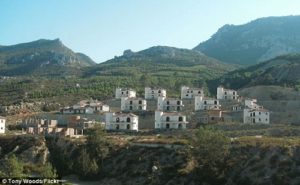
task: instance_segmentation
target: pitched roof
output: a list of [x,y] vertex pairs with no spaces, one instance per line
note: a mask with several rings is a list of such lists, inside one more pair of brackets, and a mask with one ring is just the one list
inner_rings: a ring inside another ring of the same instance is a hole
[[261,112],[269,112],[269,110],[262,108],[258,108],[260,109],[251,109],[250,112],[260,111]]

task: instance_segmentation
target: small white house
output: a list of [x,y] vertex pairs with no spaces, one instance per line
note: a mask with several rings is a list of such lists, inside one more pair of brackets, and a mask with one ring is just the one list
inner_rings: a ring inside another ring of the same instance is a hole
[[237,100],[238,98],[238,96],[237,91],[229,89],[225,89],[224,87],[220,86],[217,89],[217,99],[220,100]]
[[186,116],[181,113],[177,112],[171,112],[155,111],[155,129],[186,129],[186,127],[188,123],[186,120]]
[[79,102],[71,107],[65,107],[60,110],[62,114],[87,114],[100,113],[107,112],[110,110],[108,105],[105,104],[97,100],[92,100],[92,99],[90,100],[83,100]]
[[171,98],[162,97],[158,97],[157,110],[164,111],[180,111],[182,110],[184,105],[183,104],[181,99]]
[[257,123],[262,124],[269,124],[270,122],[270,112],[268,110],[264,109],[251,109],[247,108],[245,109],[244,110],[243,121],[244,123],[253,124]]
[[236,111],[235,112],[239,111],[243,111],[244,108],[253,109],[263,109],[263,106],[257,104],[257,100],[255,99],[246,98],[244,101],[244,103],[239,103],[235,105],[232,106],[232,111]]
[[147,104],[146,100],[145,100],[141,98],[134,98],[122,97],[121,100],[121,111],[145,111],[147,106]]
[[136,91],[132,89],[128,89],[116,88],[115,94],[115,98],[118,99],[120,99],[122,97],[127,97],[132,98],[136,97]]
[[202,88],[191,88],[186,86],[182,86],[181,89],[181,99],[192,99],[196,96],[203,96],[204,98],[204,92]]
[[5,128],[6,128],[5,124],[6,122],[6,118],[1,116],[0,116],[0,134],[4,134],[5,132]]
[[221,106],[219,102],[219,100],[211,98],[209,98],[201,96],[195,96],[195,111],[202,110],[219,110]]
[[74,114],[93,114],[94,112],[93,108],[89,106],[84,106],[82,107],[80,106],[75,105],[72,107]]
[[155,88],[145,87],[145,99],[157,99],[159,97],[165,97],[167,96],[166,91],[165,89],[161,88]]
[[255,109],[263,109],[263,106],[261,106],[257,104],[257,100],[255,99],[245,99],[245,106],[246,108]]
[[134,114],[130,113],[120,113],[122,112],[114,113],[110,112],[105,114],[105,126],[106,130],[123,130],[134,131],[138,131],[138,116]]

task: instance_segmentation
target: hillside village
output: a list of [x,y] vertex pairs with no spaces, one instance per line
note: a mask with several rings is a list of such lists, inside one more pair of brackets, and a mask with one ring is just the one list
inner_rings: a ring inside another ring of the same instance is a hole
[[[245,22],[251,15],[240,11],[253,9],[255,5],[268,8],[263,15],[268,16],[274,4],[262,6],[261,2],[240,3],[236,1],[218,4],[189,2],[183,2],[175,9],[177,2],[168,2],[164,6],[157,2],[143,5],[130,2],[109,6],[85,2],[76,8],[74,3],[43,4],[33,3],[21,4],[17,7],[31,8],[12,8],[7,11],[0,11],[7,20],[2,30],[4,35],[0,45],[0,177],[4,185],[5,178],[57,178],[63,180],[62,184],[133,185],[147,184],[152,185],[170,185],[174,184],[189,185],[300,185],[300,16],[272,16]],[[208,32],[213,29],[211,22],[224,25],[208,38]],[[225,19],[219,20],[218,16],[207,20],[203,14],[225,15]],[[196,38],[202,39],[193,47],[185,48],[187,43],[193,44]],[[282,14],[287,2],[283,1],[280,7]],[[43,16],[37,15],[35,10],[43,10]],[[238,10],[229,15],[230,7]],[[137,10],[130,14],[126,14],[128,10]],[[180,15],[188,9],[190,14]],[[237,18],[243,20],[243,24],[235,25],[240,23]],[[19,5],[15,3],[2,8]],[[38,40],[27,42],[33,38]],[[15,21],[9,20],[15,16]]]
[[[84,130],[92,127],[96,124],[100,124],[108,131],[135,131],[157,129],[155,130],[178,129],[191,129],[199,127],[201,125],[218,123],[255,124],[270,124],[270,112],[262,106],[257,104],[257,100],[239,96],[237,91],[230,89],[226,89],[222,86],[217,87],[217,97],[207,97],[202,88],[196,88],[181,86],[181,98],[168,98],[166,89],[145,87],[144,97],[137,97],[137,93],[134,89],[124,88],[116,88],[115,93],[115,98],[111,106],[101,101],[91,99],[89,100],[82,100],[72,106],[62,107],[58,112],[65,118],[64,122],[51,118],[29,117],[23,120],[21,124],[23,134],[46,135],[51,135],[75,137],[79,137],[84,135]],[[0,127],[1,133],[5,133],[5,118],[1,116]]]

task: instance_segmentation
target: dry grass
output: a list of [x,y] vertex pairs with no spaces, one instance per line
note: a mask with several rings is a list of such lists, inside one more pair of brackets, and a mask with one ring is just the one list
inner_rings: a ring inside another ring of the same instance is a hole
[[244,146],[250,145],[251,146],[276,146],[285,147],[300,146],[300,137],[285,137],[281,138],[275,137],[267,137],[263,136],[260,138],[256,136],[245,136],[237,139],[234,143],[237,144]]

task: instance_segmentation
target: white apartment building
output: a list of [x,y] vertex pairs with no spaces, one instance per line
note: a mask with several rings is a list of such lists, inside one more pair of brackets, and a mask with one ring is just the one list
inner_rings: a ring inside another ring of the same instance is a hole
[[155,129],[186,129],[188,123],[186,120],[186,116],[181,113],[177,112],[171,112],[155,111]]
[[201,96],[195,96],[195,111],[202,110],[219,110],[221,106],[219,102],[219,100],[213,98],[209,98]]
[[136,97],[136,91],[132,89],[128,89],[116,88],[115,94],[115,98],[118,99],[120,99],[122,97],[127,97],[132,98]]
[[145,111],[147,107],[147,101],[141,98],[134,98],[122,97],[121,100],[121,111]]
[[123,130],[134,131],[138,131],[138,116],[134,114],[130,113],[124,113],[120,112],[114,113],[110,112],[105,114],[105,126],[106,130]]
[[145,97],[146,101],[148,99],[157,99],[159,97],[165,97],[167,96],[166,91],[165,89],[161,88],[155,88],[145,87]]
[[180,111],[182,110],[184,105],[183,104],[181,99],[171,98],[162,97],[158,97],[157,110],[164,111]]
[[243,122],[249,124],[257,124],[255,123],[262,124],[269,124],[270,122],[270,112],[268,110],[264,109],[252,109],[246,108],[245,110],[244,108]]
[[182,86],[181,89],[181,99],[192,99],[196,96],[203,96],[204,98],[204,92],[202,88],[191,88],[187,86]]
[[220,100],[237,100],[238,98],[238,96],[237,91],[229,89],[225,89],[224,87],[220,86],[217,89],[217,99]]

